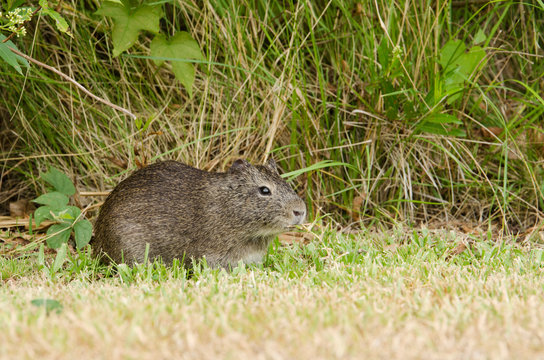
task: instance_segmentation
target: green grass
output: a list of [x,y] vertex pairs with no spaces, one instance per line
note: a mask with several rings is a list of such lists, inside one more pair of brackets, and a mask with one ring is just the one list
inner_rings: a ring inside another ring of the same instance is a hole
[[[108,190],[129,173],[114,164],[123,162],[130,172],[139,164],[172,157],[208,170],[223,170],[238,156],[260,163],[271,151],[285,171],[304,169],[327,159],[352,164],[310,171],[293,181],[306,198],[312,217],[330,213],[341,224],[351,223],[358,213],[365,224],[405,222],[416,223],[448,217],[476,224],[493,223],[515,234],[539,223],[544,203],[542,180],[542,146],[544,135],[542,91],[544,14],[538,2],[499,1],[461,6],[448,1],[383,0],[357,3],[341,0],[311,2],[219,1],[208,3],[177,1],[165,5],[166,19],[160,26],[165,33],[187,29],[199,43],[208,61],[199,65],[192,99],[175,80],[168,68],[157,68],[151,60],[139,57],[148,54],[149,36],[143,34],[135,47],[120,57],[112,58],[111,22],[94,14],[98,1],[70,0],[58,9],[70,22],[74,38],[60,35],[43,18],[31,25],[28,37],[16,41],[21,50],[73,76],[91,91],[151,121],[150,129],[143,134],[129,118],[93,101],[46,70],[34,67],[22,76],[0,63],[0,86],[5,90],[0,101],[0,109],[3,119],[0,165],[10,175],[3,177],[0,201],[6,213],[8,200],[31,198],[45,190],[35,178],[50,165],[55,165],[77,180],[79,191]],[[438,64],[446,42],[458,39],[470,49],[478,42],[487,56],[464,85],[457,101],[443,91],[450,75]],[[449,114],[459,123],[448,123],[441,131],[450,135],[438,135],[421,130],[421,124],[436,114]],[[102,198],[84,198],[84,203],[99,202]]]
[[[3,337],[0,358],[33,358],[38,354],[44,358],[171,358],[241,358],[261,356],[265,358],[371,358],[404,359],[437,358],[535,358],[543,355],[542,332],[544,293],[541,278],[544,261],[544,250],[535,246],[523,246],[505,239],[486,240],[487,235],[470,237],[452,232],[397,229],[385,233],[363,232],[348,235],[327,231],[305,246],[273,247],[263,266],[239,266],[229,273],[200,266],[191,275],[177,266],[168,269],[158,263],[118,271],[98,265],[84,254],[66,262],[61,270],[52,276],[44,272],[31,257],[26,260],[1,258],[0,323]],[[31,304],[33,299],[53,299],[62,305],[60,312],[48,312]],[[460,241],[470,246],[462,252],[455,251]]]

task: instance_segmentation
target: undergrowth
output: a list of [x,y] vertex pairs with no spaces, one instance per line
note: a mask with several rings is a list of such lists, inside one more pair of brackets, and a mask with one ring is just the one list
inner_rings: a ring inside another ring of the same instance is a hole
[[[0,162],[2,174],[0,200],[5,213],[9,202],[22,198],[32,198],[45,191],[36,177],[50,165],[61,169],[75,180],[78,191],[107,191],[138,166],[162,159],[177,159],[207,170],[224,170],[234,158],[245,157],[257,163],[272,155],[285,171],[307,168],[326,159],[352,165],[332,166],[304,173],[293,181],[299,193],[305,195],[312,218],[328,214],[340,224],[437,223],[459,219],[469,224],[492,223],[507,231],[522,232],[541,222],[544,203],[543,132],[543,54],[544,13],[539,2],[507,1],[482,2],[383,0],[368,2],[331,1],[273,2],[258,1],[214,2],[176,1],[164,3],[165,17],[161,21],[161,32],[188,31],[200,46],[206,60],[199,63],[191,98],[169,71],[148,59],[150,37],[144,34],[126,54],[113,58],[110,20],[94,14],[99,5],[97,1],[73,0],[60,3],[58,10],[68,21],[73,37],[64,36],[40,19],[30,24],[27,37],[13,40],[20,50],[72,76],[92,92],[136,113],[148,127],[96,102],[46,70],[35,66],[21,75],[0,63],[2,136]],[[99,203],[101,197],[81,197],[80,206]]]

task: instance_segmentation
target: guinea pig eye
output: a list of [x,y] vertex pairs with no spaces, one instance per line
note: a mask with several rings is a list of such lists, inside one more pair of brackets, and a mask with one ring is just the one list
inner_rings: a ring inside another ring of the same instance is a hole
[[269,188],[265,186],[261,186],[260,188],[259,186],[259,193],[262,195],[267,196],[271,195],[271,192]]

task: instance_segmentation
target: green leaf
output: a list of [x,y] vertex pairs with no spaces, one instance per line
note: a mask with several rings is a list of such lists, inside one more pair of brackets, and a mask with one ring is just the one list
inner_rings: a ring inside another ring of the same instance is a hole
[[[4,9],[5,11],[9,11],[13,10],[18,7],[21,7],[25,2],[25,0],[7,0],[5,3]],[[2,4],[3,5],[4,5],[4,3]]]
[[70,223],[73,223],[74,220],[78,218],[81,213],[81,211],[78,207],[74,206],[69,206],[60,212],[59,211],[58,216],[59,218],[67,220],[71,220]]
[[43,307],[46,311],[46,313],[49,313],[53,311],[58,314],[62,311],[63,307],[61,303],[56,300],[50,299],[46,299],[39,298],[31,300],[31,304],[37,307]]
[[172,70],[177,78],[185,88],[191,97],[192,95],[192,87],[195,76],[195,70],[194,65],[185,60],[205,60],[197,43],[187,32],[179,32],[169,39],[162,35],[157,35],[150,44],[150,52],[151,56],[155,57],[154,62],[159,66],[167,59],[172,61]]
[[486,40],[486,36],[483,30],[481,29],[480,28],[474,37],[473,42],[475,45],[480,44]]
[[65,223],[56,224],[51,226],[47,231],[47,235],[57,234],[47,239],[47,243],[49,247],[54,249],[58,248],[63,244],[67,243],[71,232],[71,224]]
[[95,13],[113,18],[114,25],[112,33],[112,38],[114,47],[113,56],[115,57],[131,47],[137,41],[140,31],[144,30],[154,33],[159,33],[160,30],[159,25],[160,19],[163,15],[162,6],[154,6],[142,5],[134,9],[127,7],[122,4],[116,2],[106,1],[102,5]]
[[60,209],[64,207],[68,204],[69,198],[65,195],[59,192],[51,192],[42,195],[32,201],[36,203],[49,206],[53,209]]
[[27,67],[29,67],[27,60],[16,54],[12,52],[9,48],[13,48],[16,50],[18,50],[11,40],[7,41],[8,42],[3,43],[3,41],[6,37],[0,33],[0,57],[7,63],[11,66],[19,73],[22,75],[22,70],[20,65]]
[[462,96],[465,81],[470,80],[476,70],[481,64],[486,55],[485,51],[479,46],[474,46],[467,52],[464,43],[460,40],[449,40],[441,50],[439,62],[442,67],[443,93],[440,95],[448,95],[447,103],[451,104]]
[[448,134],[448,130],[441,124],[423,122],[419,125],[416,128],[418,132],[422,132],[432,134],[447,136]]
[[47,0],[39,0],[39,3],[42,8],[41,12],[45,15],[49,16],[50,17],[55,21],[55,25],[58,30],[69,35],[69,36],[73,37],[69,29],[68,23],[66,21],[60,14],[49,7],[48,2]]
[[42,13],[49,16],[50,17],[55,21],[55,25],[58,30],[64,33],[65,33],[71,37],[73,37],[72,33],[69,31],[69,27],[68,24],[64,18],[57,12],[51,9],[42,9]]
[[446,136],[461,137],[466,137],[466,132],[451,126],[446,126],[450,124],[454,124],[459,125],[464,123],[458,119],[454,116],[449,114],[439,113],[435,113],[429,115],[425,118],[416,126],[415,131],[433,134]]
[[448,72],[448,71],[453,69],[459,65],[456,62],[459,58],[464,52],[466,48],[464,44],[461,40],[449,40],[443,47],[440,52],[440,56],[439,63],[442,67],[444,72]]
[[34,213],[34,217],[36,224],[36,226],[39,226],[43,220],[48,219],[52,219],[51,211],[51,207],[47,206],[42,206],[38,208],[37,208]]
[[40,268],[45,268],[45,256],[44,245],[42,242],[39,249],[37,261]]
[[52,275],[58,272],[62,266],[66,259],[67,249],[67,245],[66,243],[62,243],[57,251],[57,253],[54,261],[50,270],[51,270]]
[[77,222],[74,226],[75,238],[77,249],[80,249],[87,245],[91,239],[92,233],[92,227],[91,223],[87,220],[82,220]]
[[479,46],[473,46],[468,52],[464,53],[460,59],[459,69],[459,73],[461,73],[466,79],[470,77],[482,62],[486,55],[485,50]]
[[53,186],[56,191],[66,195],[67,196],[71,196],[75,194],[75,188],[72,182],[68,176],[55,168],[51,167],[48,172],[41,174],[41,178]]

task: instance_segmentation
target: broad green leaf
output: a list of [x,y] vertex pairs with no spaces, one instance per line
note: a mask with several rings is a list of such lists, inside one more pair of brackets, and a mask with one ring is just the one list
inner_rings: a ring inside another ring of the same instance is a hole
[[479,46],[473,46],[468,52],[464,52],[457,60],[456,69],[449,74],[446,74],[445,85],[445,92],[448,94],[454,94],[449,96],[447,103],[451,104],[456,100],[462,96],[462,91],[458,91],[465,86],[465,82],[469,80],[474,74],[476,70],[481,64],[486,55],[485,51]]
[[37,307],[43,307],[46,311],[46,313],[49,313],[53,311],[58,314],[62,311],[63,307],[61,303],[56,300],[51,299],[47,299],[37,298],[39,299],[35,299],[31,300],[31,304]]
[[486,40],[486,36],[484,31],[481,29],[480,28],[474,37],[473,42],[475,45],[480,44]]
[[91,223],[87,220],[82,220],[77,222],[74,226],[75,238],[76,245],[78,249],[80,249],[87,245],[91,239],[92,233],[92,227]]
[[68,24],[64,18],[57,12],[53,10],[48,8],[49,9],[43,9],[42,12],[50,17],[55,21],[55,25],[58,30],[69,35],[71,37],[73,37],[72,33],[69,31],[69,27]]
[[71,196],[75,194],[75,188],[72,182],[68,176],[55,168],[51,167],[48,172],[42,174],[41,177],[47,182],[53,186],[56,191],[66,195]]
[[447,72],[458,66],[457,60],[464,52],[466,48],[464,44],[461,40],[449,40],[443,47],[440,52],[440,56],[439,63],[442,67],[444,72]]
[[144,30],[154,33],[160,33],[159,23],[160,19],[163,15],[162,7],[160,5],[156,6],[141,5],[134,9],[127,7],[122,4],[115,2],[107,1],[101,4],[103,5],[97,10],[96,14],[112,17],[114,22],[112,34],[112,39],[114,47],[113,54],[115,57],[131,47],[137,41],[140,31]]
[[57,234],[47,239],[47,243],[49,247],[55,249],[59,248],[62,244],[67,243],[71,232],[71,225],[67,223],[62,223],[53,225],[47,230],[47,235]]
[[70,33],[68,24],[64,18],[57,12],[49,7],[48,2],[47,0],[39,0],[39,3],[42,8],[41,12],[45,15],[46,15],[50,17],[55,21],[55,25],[58,30],[67,34],[72,37],[72,34]]
[[62,243],[57,251],[57,253],[54,261],[51,268],[51,273],[54,274],[58,272],[62,266],[66,259],[67,249],[67,245],[66,243]]
[[423,122],[419,125],[416,128],[418,132],[422,132],[432,134],[448,136],[448,132],[444,125],[440,124]]
[[486,53],[480,46],[474,46],[467,51],[464,43],[460,40],[449,40],[441,50],[439,62],[442,67],[442,73],[441,75],[444,86],[443,86],[441,96],[448,95],[447,103],[450,104],[462,96],[463,91],[465,87],[465,81],[469,80],[485,57]]
[[9,48],[13,48],[18,50],[11,40],[4,43],[2,42],[6,37],[0,33],[0,57],[7,63],[15,69],[18,73],[22,74],[22,70],[20,65],[27,67],[29,66],[27,60],[16,54],[12,52]]
[[68,206],[56,215],[61,219],[68,220],[70,220],[67,222],[73,223],[74,220],[78,218],[81,213],[81,211],[78,207],[74,206]]
[[461,56],[461,60],[459,66],[459,71],[466,79],[470,77],[482,62],[486,55],[485,50],[478,46],[473,46],[469,51],[465,53]]
[[47,206],[42,206],[38,208],[37,208],[34,213],[34,219],[36,223],[36,226],[39,226],[43,220],[48,219],[52,219],[51,212],[51,207]]
[[65,195],[59,192],[51,192],[42,195],[32,201],[39,204],[43,205],[47,205],[54,209],[60,209],[64,207],[68,204],[69,198]]
[[194,65],[186,60],[205,60],[202,54],[197,42],[186,32],[179,32],[169,39],[162,35],[157,35],[150,44],[150,55],[158,58],[153,61],[159,66],[167,59],[171,60],[172,70],[177,78],[186,89],[190,96],[192,96],[192,87],[195,76],[195,69]]

